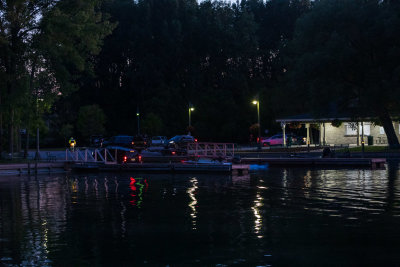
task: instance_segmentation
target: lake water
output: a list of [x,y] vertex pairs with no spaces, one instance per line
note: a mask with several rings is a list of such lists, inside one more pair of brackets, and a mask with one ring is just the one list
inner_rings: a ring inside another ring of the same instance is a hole
[[9,266],[285,266],[385,266],[400,265],[400,186],[399,163],[390,163],[386,170],[351,169],[325,170],[298,168],[273,168],[246,176],[145,174],[114,173],[96,174],[58,174],[35,176],[0,177],[0,265]]

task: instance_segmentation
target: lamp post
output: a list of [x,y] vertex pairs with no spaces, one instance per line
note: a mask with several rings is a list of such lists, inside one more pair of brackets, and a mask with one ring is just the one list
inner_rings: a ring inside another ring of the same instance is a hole
[[190,134],[191,120],[191,112],[193,112],[195,110],[193,106],[190,104],[189,105],[188,113],[189,115],[189,136]]
[[137,123],[138,135],[140,135],[140,117],[139,108],[137,108],[137,114],[136,112],[137,119]]
[[259,104],[259,100],[254,100],[251,102],[255,105],[257,105],[257,109],[258,125],[258,146],[260,150],[261,148],[261,136],[260,132],[261,133],[260,116]]

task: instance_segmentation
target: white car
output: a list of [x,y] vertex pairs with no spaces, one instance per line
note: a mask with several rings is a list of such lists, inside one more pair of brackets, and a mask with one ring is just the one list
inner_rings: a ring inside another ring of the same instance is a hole
[[155,146],[159,146],[167,144],[167,138],[164,136],[155,136],[153,137],[152,137],[151,141],[151,145]]

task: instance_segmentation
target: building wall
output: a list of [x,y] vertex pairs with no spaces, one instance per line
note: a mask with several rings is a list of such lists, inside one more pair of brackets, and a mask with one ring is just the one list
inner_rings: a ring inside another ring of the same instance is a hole
[[[351,144],[357,144],[357,135],[346,135],[346,124],[344,123],[338,128],[331,125],[331,123],[325,123],[325,133],[326,143],[330,145]],[[370,127],[370,134],[373,138],[374,144],[381,145],[387,144],[387,139],[386,134],[381,132],[381,126],[374,126],[371,122]],[[400,127],[399,122],[394,122],[394,128],[397,136],[400,141]],[[367,135],[365,135],[365,144],[369,143],[368,142]],[[321,135],[323,135],[323,128],[321,128]],[[366,121],[365,125],[369,124]],[[361,136],[361,130],[360,133]]]

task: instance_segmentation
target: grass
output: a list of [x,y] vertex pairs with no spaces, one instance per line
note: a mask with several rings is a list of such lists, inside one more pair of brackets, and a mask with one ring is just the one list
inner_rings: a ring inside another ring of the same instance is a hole
[[[379,153],[396,152],[400,152],[400,149],[389,149],[389,147],[387,146],[365,146],[364,151],[364,152]],[[360,145],[359,147],[355,147],[349,148],[349,151],[352,152],[362,152],[362,148]]]

